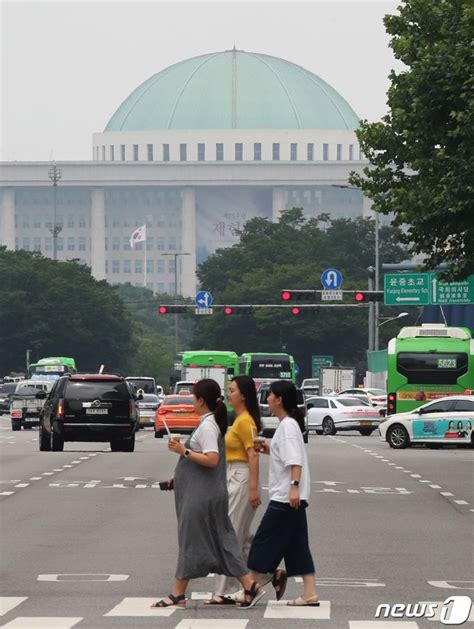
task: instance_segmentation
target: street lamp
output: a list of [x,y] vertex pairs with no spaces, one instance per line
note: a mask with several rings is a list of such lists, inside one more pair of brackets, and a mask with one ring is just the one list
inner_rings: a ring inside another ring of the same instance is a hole
[[[192,254],[185,252],[171,252],[169,253],[164,253],[160,255],[165,256],[174,256],[174,262],[175,284],[175,291],[174,289],[175,297],[175,303],[177,303],[178,289],[178,282],[177,261],[179,256],[188,256]],[[178,352],[178,314],[176,313],[174,314],[175,324],[175,354],[179,353]]]
[[48,172],[48,176],[52,183],[53,187],[53,199],[54,215],[52,228],[49,230],[53,237],[53,260],[57,260],[57,239],[58,235],[62,230],[62,226],[57,226],[56,221],[57,203],[56,194],[58,182],[62,178],[62,173],[61,169],[54,164],[52,168],[50,168]]
[[402,312],[397,315],[398,316],[385,318],[382,322],[377,324],[377,328],[379,328],[385,324],[392,321],[408,316],[410,314],[407,312]]

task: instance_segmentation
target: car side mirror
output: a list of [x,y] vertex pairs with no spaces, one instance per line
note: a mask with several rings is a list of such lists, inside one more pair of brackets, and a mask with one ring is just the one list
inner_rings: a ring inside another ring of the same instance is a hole
[[42,390],[41,390],[37,392],[35,397],[37,398],[35,399],[41,399],[43,400],[47,398],[47,394],[46,391]]
[[421,408],[420,408],[413,411],[417,414],[421,414],[420,415],[425,413],[426,412],[425,409]]

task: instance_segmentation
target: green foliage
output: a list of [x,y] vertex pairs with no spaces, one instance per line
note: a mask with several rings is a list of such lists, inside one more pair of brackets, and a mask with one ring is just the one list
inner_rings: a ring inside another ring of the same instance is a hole
[[90,370],[96,371],[103,362],[110,371],[125,370],[131,348],[131,322],[115,289],[104,281],[97,282],[90,274],[89,268],[75,261],[55,262],[38,254],[24,251],[7,251],[4,247],[0,249],[0,274],[2,286],[0,293],[0,373],[24,369],[26,348],[32,350],[31,361],[47,356],[73,356],[81,371]]
[[[344,276],[343,288],[367,288],[367,267],[374,264],[374,221],[360,218],[355,220],[343,219],[332,220],[326,215],[313,219],[305,219],[302,210],[295,208],[284,213],[277,224],[258,218],[248,221],[240,235],[240,242],[232,247],[219,250],[199,267],[198,274],[202,287],[212,292],[217,304],[281,304],[281,289],[321,289],[320,274],[328,267],[338,268]],[[337,364],[360,366],[364,363],[367,344],[367,308],[322,308],[316,313],[293,316],[285,309],[259,309],[251,315],[238,315],[226,316],[220,312],[197,320],[193,344],[194,349],[226,349],[240,353],[251,351],[287,351],[294,355],[304,374],[308,377],[311,356],[315,354],[334,355]],[[399,262],[407,258],[404,249],[395,243],[398,229],[385,227],[380,229],[380,262]]]
[[474,161],[472,148],[474,139],[474,107],[473,84],[474,50],[472,45],[474,33],[474,4],[469,0],[405,0],[399,8],[399,14],[386,16],[384,21],[395,57],[405,64],[404,70],[390,73],[391,85],[388,92],[389,113],[378,123],[363,121],[357,133],[362,149],[372,165],[364,169],[364,176],[352,173],[351,182],[361,188],[374,202],[374,208],[385,214],[394,213],[396,226],[409,225],[400,241],[410,245],[412,254],[425,254],[427,269],[444,262],[451,265],[453,278],[462,278],[474,272],[474,213],[472,208]]

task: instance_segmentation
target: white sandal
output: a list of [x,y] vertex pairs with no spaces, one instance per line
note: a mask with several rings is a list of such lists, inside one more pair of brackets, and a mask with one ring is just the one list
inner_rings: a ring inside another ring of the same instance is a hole
[[300,596],[295,599],[287,602],[288,607],[289,606],[311,606],[318,607],[320,606],[320,602],[317,596],[312,597],[308,599],[306,599],[302,596]]

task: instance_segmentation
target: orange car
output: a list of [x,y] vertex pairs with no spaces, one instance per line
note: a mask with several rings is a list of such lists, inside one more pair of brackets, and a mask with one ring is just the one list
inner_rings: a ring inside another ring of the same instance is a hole
[[158,410],[157,408],[155,419],[155,438],[161,438],[167,434],[166,428],[164,422],[165,421],[170,431],[176,433],[191,433],[199,423],[201,417],[194,412],[193,395],[183,395],[175,394],[166,396]]

